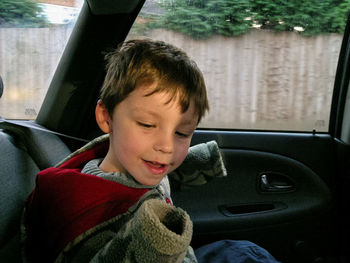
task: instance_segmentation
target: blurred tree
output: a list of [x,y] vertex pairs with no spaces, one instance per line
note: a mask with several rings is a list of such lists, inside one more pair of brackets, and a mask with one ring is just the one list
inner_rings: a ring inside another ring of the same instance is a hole
[[158,22],[155,26],[176,30],[196,38],[204,38],[215,34],[229,36],[242,34],[247,32],[251,26],[251,22],[248,18],[249,16],[249,1],[245,0],[178,0],[174,1],[171,0],[165,1],[160,5],[164,8],[164,13]]
[[39,15],[42,11],[41,7],[40,7],[36,1],[32,0],[0,0],[0,27],[42,27],[46,25],[46,17]]
[[229,1],[225,0],[217,0],[215,1],[208,1],[207,6],[208,20],[210,24],[214,34],[218,34],[228,36],[233,36],[240,35],[246,33],[250,29],[252,25],[252,21],[250,18],[249,5],[249,1],[243,0],[233,0]]
[[279,31],[293,31],[297,27],[302,28],[302,33],[306,35],[315,35],[315,34],[332,32],[330,26],[332,17],[330,15],[336,7],[334,0],[295,0],[291,1],[279,0],[259,0],[257,1],[251,1],[251,10],[253,14],[253,18],[256,23],[261,25],[261,28],[266,29],[271,29]]
[[339,4],[328,14],[330,22],[330,31],[336,33],[341,33],[344,31],[346,24],[347,19],[349,15],[350,9],[350,0],[342,0],[340,1],[338,0]]
[[205,38],[214,35],[234,36],[243,34],[249,31],[253,25],[258,25],[263,29],[268,29],[278,31],[294,31],[297,27],[303,35],[314,35],[322,33],[342,33],[344,30],[348,13],[350,9],[350,0],[163,0],[160,4],[164,12],[150,24],[150,26],[170,29],[181,32],[196,38]]
[[255,23],[261,26],[262,29],[287,30],[288,30],[282,22],[286,12],[286,1],[282,0],[257,0],[255,1],[250,1],[250,8],[251,16]]

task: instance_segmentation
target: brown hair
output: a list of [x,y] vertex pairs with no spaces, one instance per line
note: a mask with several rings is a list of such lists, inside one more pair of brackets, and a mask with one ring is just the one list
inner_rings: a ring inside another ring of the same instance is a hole
[[182,112],[186,112],[192,100],[199,118],[198,121],[203,117],[205,113],[209,108],[204,79],[202,74],[195,62],[188,57],[183,51],[169,44],[160,41],[144,40],[131,40],[124,43],[115,50],[107,55],[107,73],[101,90],[100,97],[111,116],[115,107],[129,95],[139,84],[150,84],[157,83],[156,89],[147,95],[151,95],[157,92],[168,92],[173,98],[178,96]]

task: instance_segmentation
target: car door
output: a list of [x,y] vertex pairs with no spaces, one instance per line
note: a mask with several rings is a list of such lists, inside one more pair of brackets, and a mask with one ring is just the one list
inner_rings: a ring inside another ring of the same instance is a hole
[[349,217],[347,212],[349,204],[350,141],[349,130],[350,114],[349,87],[349,20],[345,31],[335,77],[332,103],[329,109],[330,113],[329,127],[326,132],[320,132],[315,128],[309,131],[300,132],[227,129],[199,129],[195,134],[193,140],[194,144],[216,139],[223,154],[228,173],[227,177],[214,179],[205,185],[190,189],[173,189],[174,202],[189,212],[194,223],[194,232],[193,243],[195,247],[221,239],[250,240],[268,249],[275,257],[283,262],[348,262],[349,234]]

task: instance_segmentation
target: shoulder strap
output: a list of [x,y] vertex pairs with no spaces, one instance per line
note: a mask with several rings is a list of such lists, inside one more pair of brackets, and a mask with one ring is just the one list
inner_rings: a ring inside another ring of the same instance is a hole
[[47,129],[31,121],[23,121],[7,120],[0,117],[0,129],[1,129],[7,132],[17,140],[13,142],[17,144],[30,155],[39,168],[41,170],[55,165],[64,158],[72,152],[65,143],[61,140],[61,136],[75,140],[84,141],[85,143],[85,140],[71,136],[58,133]]
[[3,130],[8,130],[16,132],[19,128],[23,127],[42,131],[48,133],[54,134],[58,136],[67,138],[78,141],[85,142],[85,143],[89,141],[89,140],[84,139],[53,131],[46,128],[32,121],[26,121],[10,120],[0,117],[0,128],[5,129]]

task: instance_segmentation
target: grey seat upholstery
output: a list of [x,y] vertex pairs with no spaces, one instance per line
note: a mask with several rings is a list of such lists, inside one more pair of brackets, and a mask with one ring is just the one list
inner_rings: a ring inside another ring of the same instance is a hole
[[36,174],[41,170],[54,165],[71,153],[67,146],[62,142],[58,136],[44,131],[35,130],[25,127],[6,125],[0,121],[0,262],[21,262],[20,237],[20,222],[24,204],[27,197],[34,187]]

